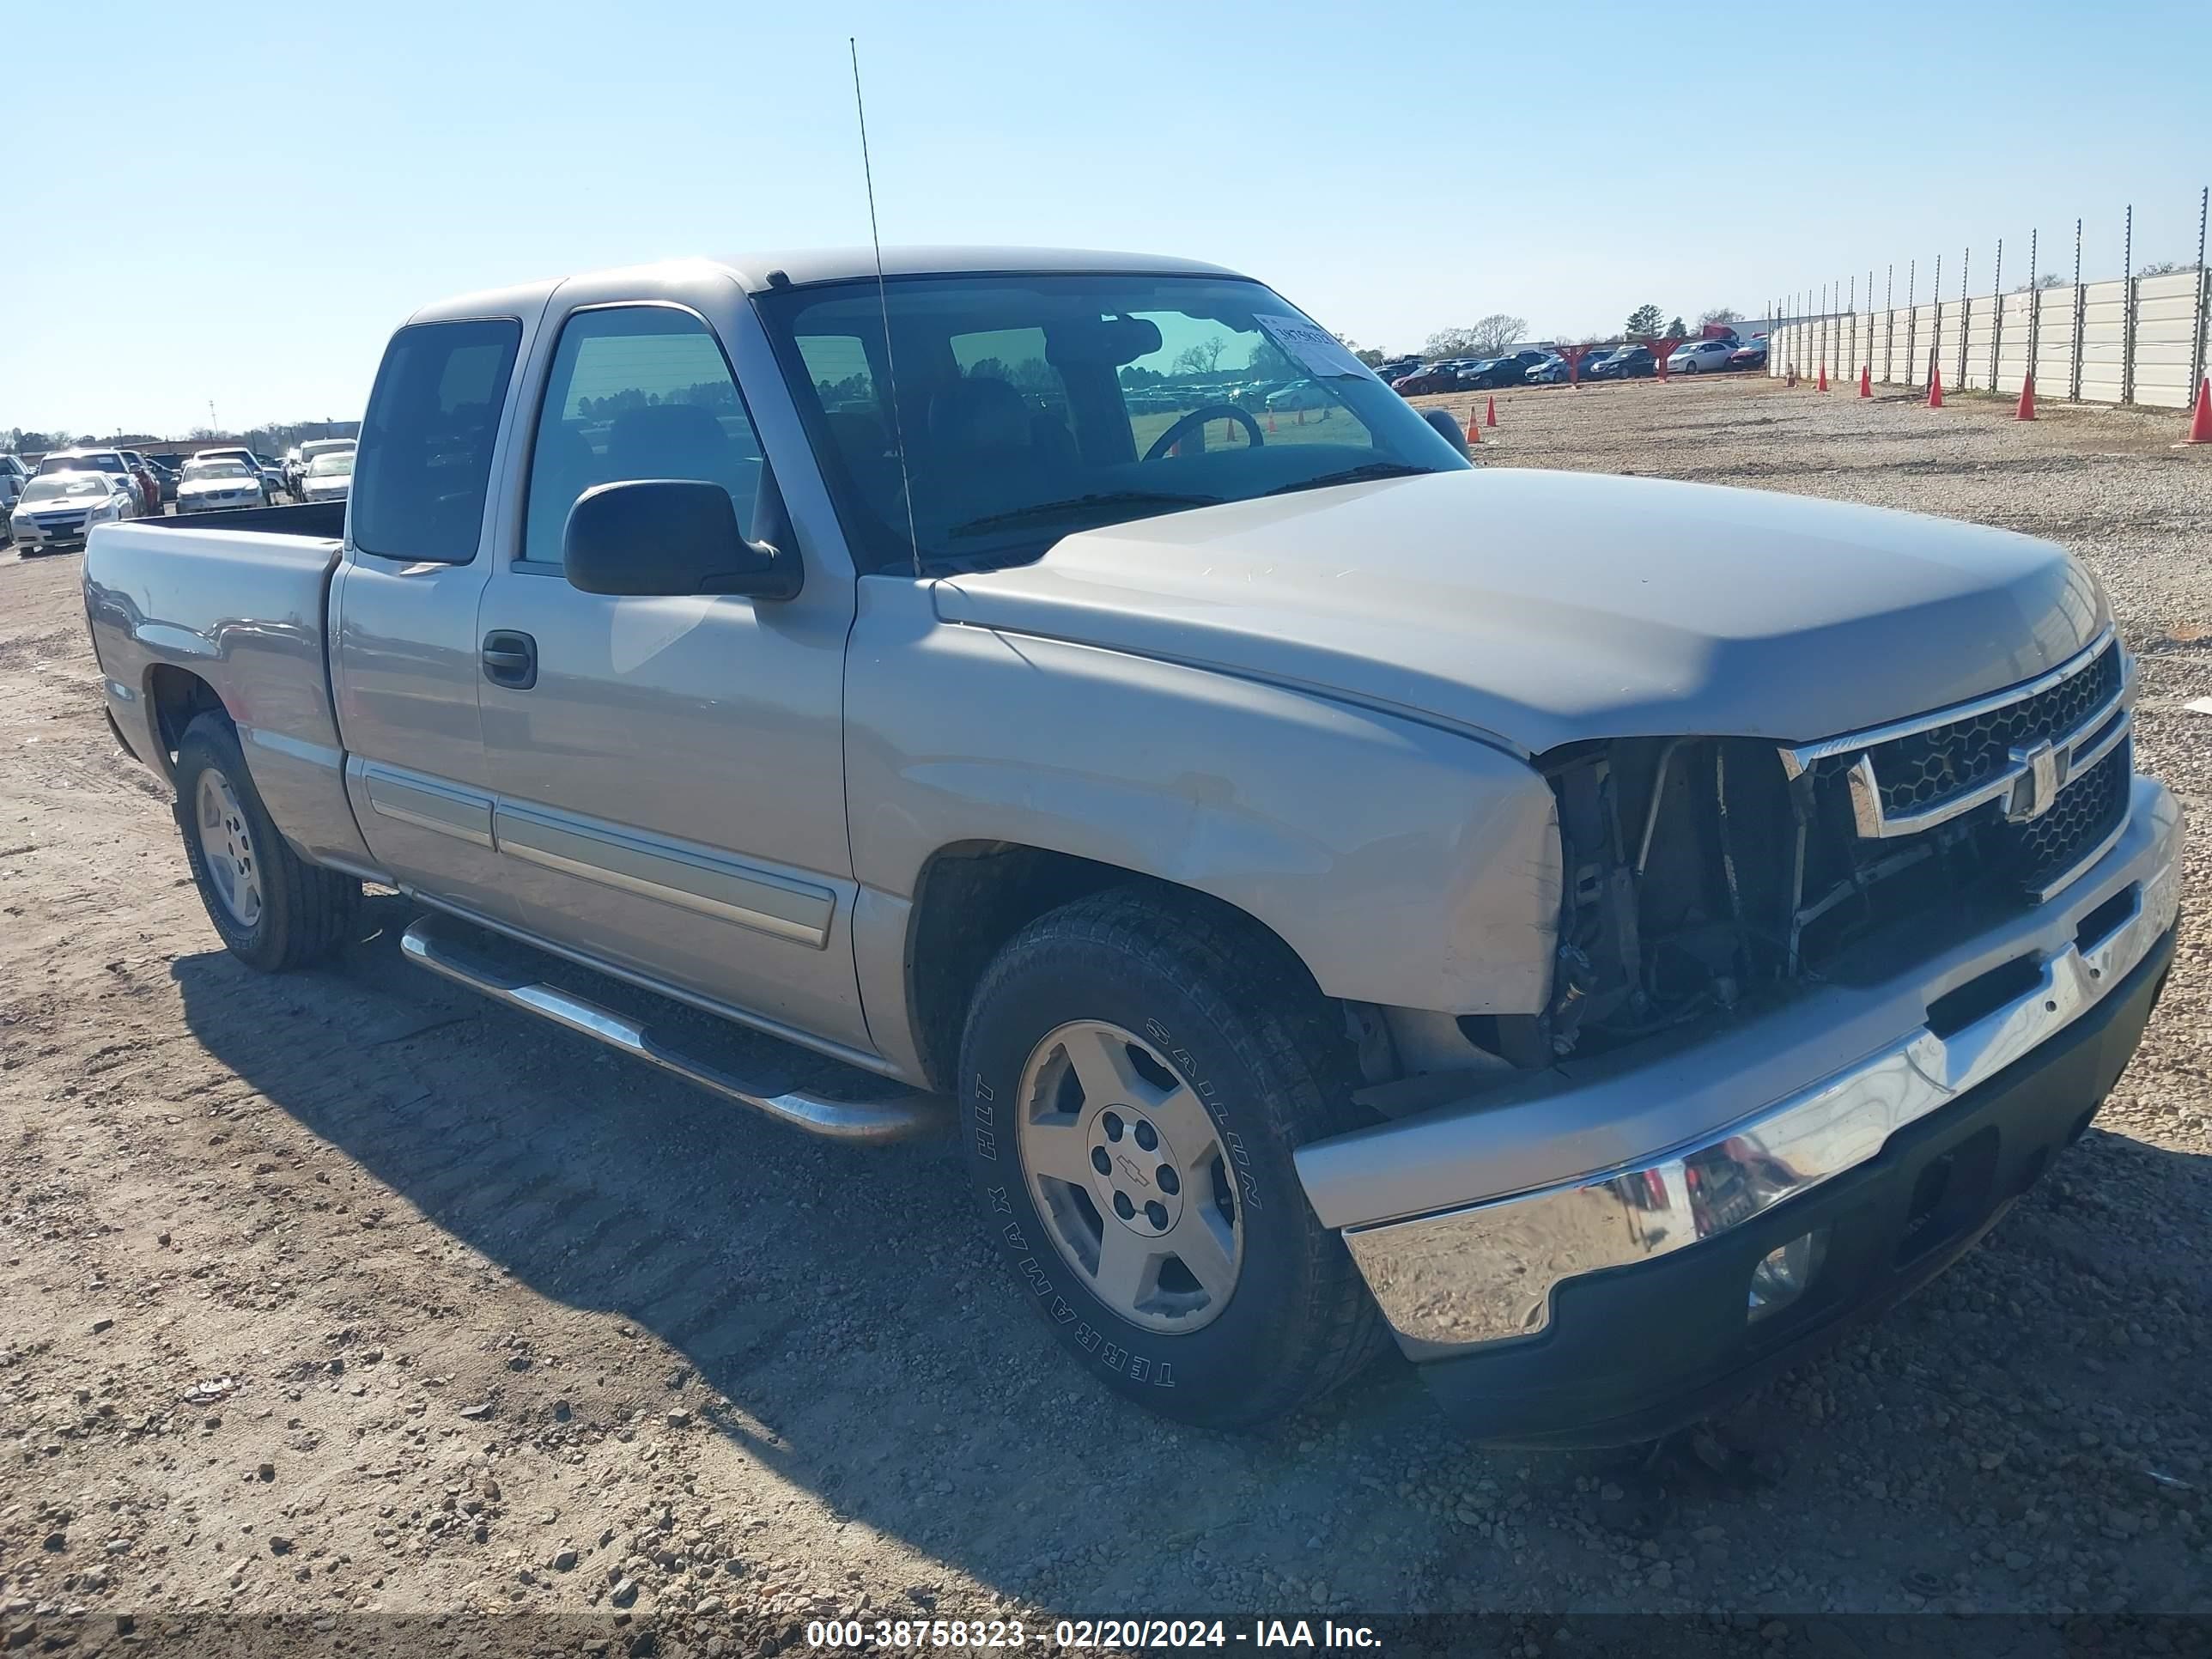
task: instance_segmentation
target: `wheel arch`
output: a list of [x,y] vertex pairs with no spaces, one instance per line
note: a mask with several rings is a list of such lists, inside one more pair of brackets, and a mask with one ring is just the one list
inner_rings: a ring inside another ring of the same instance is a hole
[[994,957],[1024,926],[1062,905],[1112,887],[1138,888],[1170,906],[1231,916],[1265,934],[1293,962],[1302,959],[1277,931],[1246,909],[1194,887],[1142,872],[1045,847],[1006,841],[966,840],[941,846],[923,863],[908,915],[905,951],[905,986],[915,1045],[927,1076],[939,1088],[952,1087],[963,1028],[973,994]]
[[203,713],[216,713],[236,727],[236,719],[209,681],[185,668],[157,660],[146,669],[142,692],[149,729],[155,746],[157,763],[173,781],[175,753],[188,726]]

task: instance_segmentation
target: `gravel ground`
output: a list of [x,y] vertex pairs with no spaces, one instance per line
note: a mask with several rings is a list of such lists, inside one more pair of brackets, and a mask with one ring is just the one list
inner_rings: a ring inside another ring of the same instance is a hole
[[[653,1623],[667,1651],[747,1644],[815,1614],[1078,1613],[1713,1610],[1785,1620],[1838,1611],[2212,1611],[2208,1310],[2207,850],[2196,841],[2179,959],[2145,1046],[2090,1134],[1964,1263],[1886,1321],[1702,1431],[1629,1457],[1499,1455],[1471,1449],[1395,1362],[1272,1437],[1231,1439],[1158,1424],[1117,1404],[1068,1369],[979,1243],[950,1145],[864,1152],[807,1142],[401,965],[399,900],[372,901],[378,931],[334,970],[270,981],[226,958],[197,903],[157,781],[118,758],[101,722],[73,556],[26,562],[0,557],[0,1619],[9,1641],[112,1640],[117,1614],[425,1613],[446,1619],[437,1646],[484,1638],[510,1611],[568,1613],[626,1642]],[[2212,453],[2174,452],[2175,419],[2057,410],[2031,428],[1958,398],[1949,410],[1714,380],[1506,394],[1485,460],[1734,482],[1944,514],[2058,536],[2097,568],[2144,670],[2140,753],[2206,819],[2212,720],[2183,705],[2212,693]]]

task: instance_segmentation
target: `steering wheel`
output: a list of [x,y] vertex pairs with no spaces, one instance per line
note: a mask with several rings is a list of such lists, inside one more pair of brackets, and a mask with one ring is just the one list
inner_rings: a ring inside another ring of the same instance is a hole
[[1156,439],[1142,458],[1146,463],[1158,459],[1186,436],[1217,416],[1230,418],[1243,423],[1252,447],[1264,447],[1265,439],[1260,426],[1248,411],[1234,404],[1224,403],[1204,406],[1182,416]]

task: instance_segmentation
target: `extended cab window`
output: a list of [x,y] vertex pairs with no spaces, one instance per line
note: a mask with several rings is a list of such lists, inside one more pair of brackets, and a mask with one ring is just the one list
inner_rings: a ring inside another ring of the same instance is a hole
[[388,347],[370,397],[359,442],[350,520],[353,542],[362,551],[401,560],[465,563],[472,558],[479,538],[495,435],[520,337],[520,324],[510,319],[419,324],[401,330]]
[[761,450],[720,345],[703,321],[689,313],[664,307],[623,307],[578,313],[563,327],[539,413],[531,469],[524,558],[558,565],[568,513],[580,495],[599,484],[635,479],[680,479],[718,483],[729,492],[741,526],[750,526],[761,470]]

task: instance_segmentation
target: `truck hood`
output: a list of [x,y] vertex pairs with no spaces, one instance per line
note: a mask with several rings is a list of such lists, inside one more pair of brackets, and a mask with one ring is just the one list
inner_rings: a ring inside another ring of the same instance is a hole
[[948,578],[936,586],[943,620],[1071,641],[1304,688],[1467,729],[1532,754],[1586,738],[1728,735],[1806,742],[1926,712],[2029,678],[2079,652],[2108,620],[2095,580],[2055,544],[1950,520],[1772,493],[1598,474],[1483,468],[1293,494],[1174,514],[1068,536],[1032,565]]

